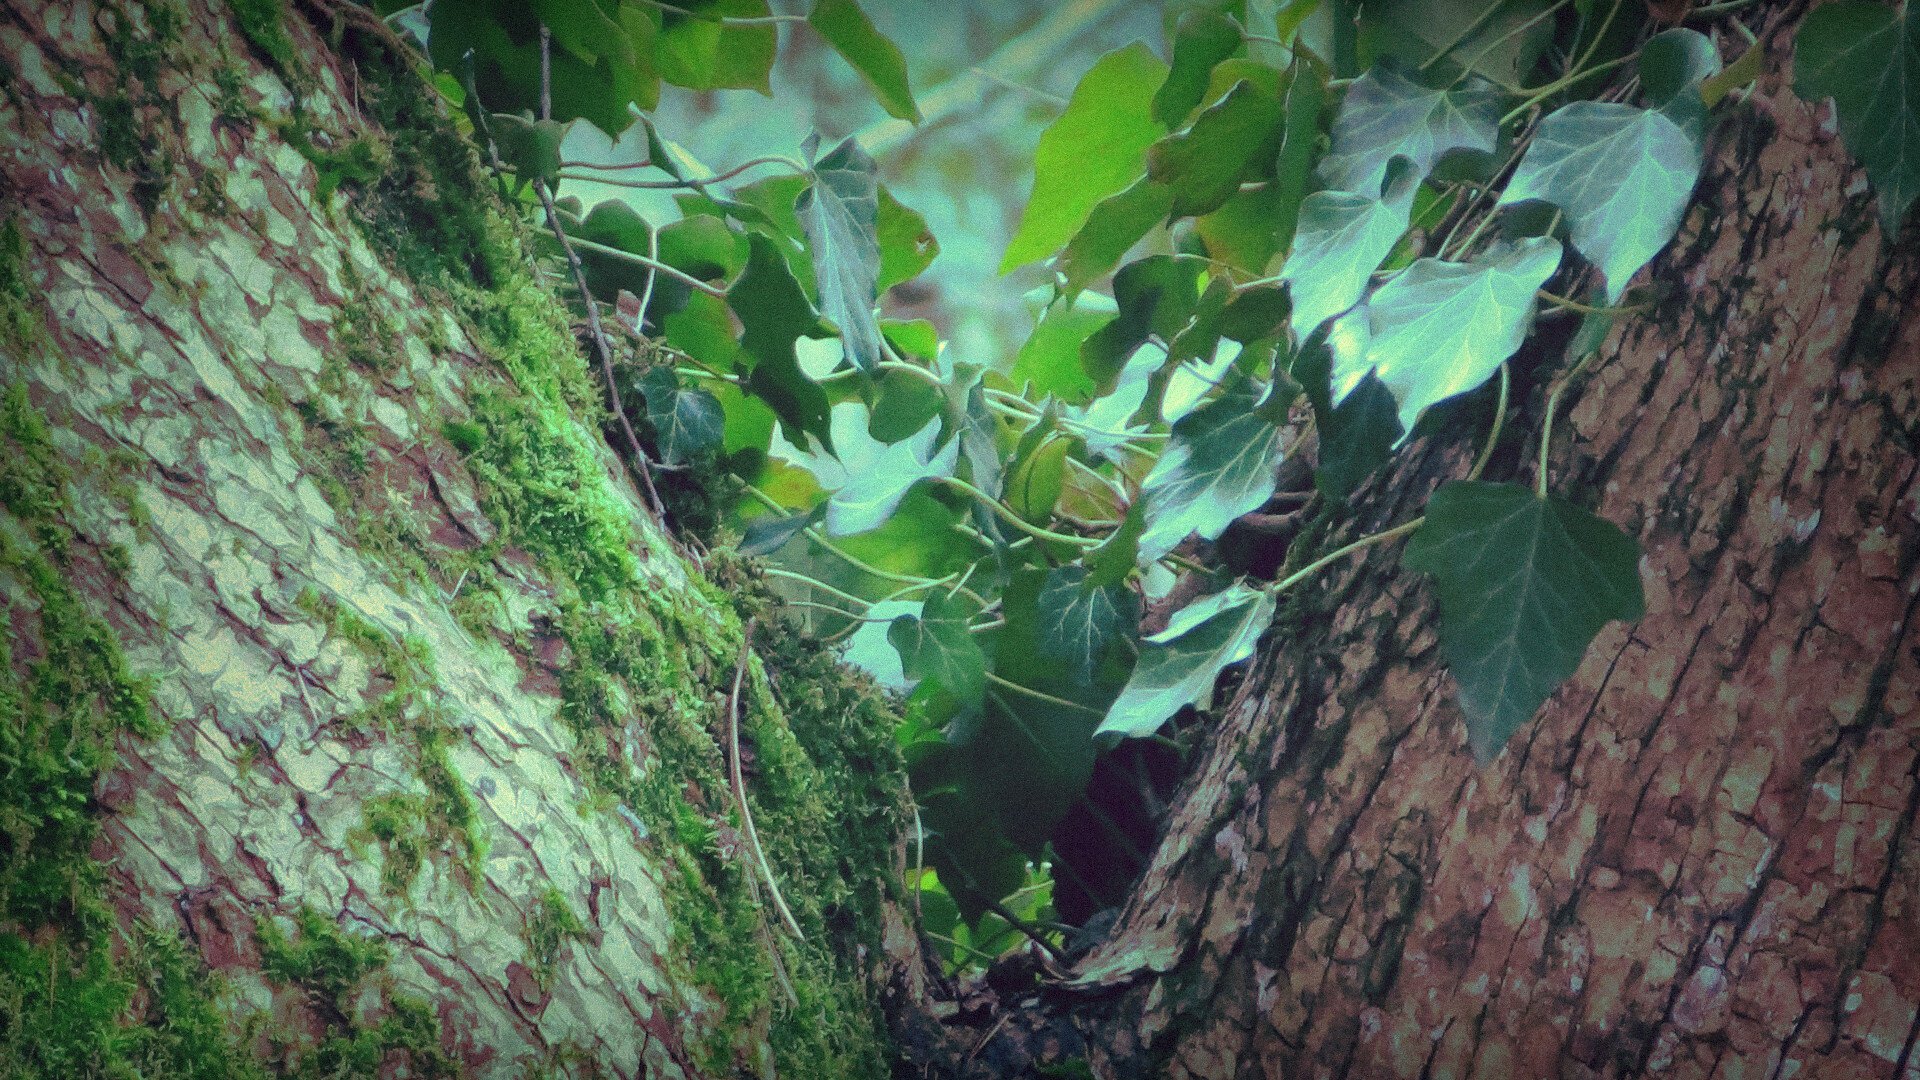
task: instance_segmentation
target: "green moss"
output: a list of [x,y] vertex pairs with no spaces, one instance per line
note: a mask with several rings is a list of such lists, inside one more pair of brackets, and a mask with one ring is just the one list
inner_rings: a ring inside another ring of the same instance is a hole
[[[326,1035],[316,1041],[275,1035],[288,1074],[303,1077],[349,1077],[387,1075],[396,1062],[404,1062],[409,1076],[448,1077],[459,1075],[456,1066],[441,1048],[439,1024],[430,1007],[421,1000],[398,992],[385,972],[392,952],[379,935],[351,933],[312,907],[303,906],[291,916],[291,934],[273,917],[262,918],[256,925],[255,940],[260,949],[262,974],[271,982],[301,990],[327,1027]],[[366,1010],[361,1006],[369,988],[377,991],[377,1004]]]
[[528,966],[543,987],[550,985],[561,948],[571,942],[587,942],[590,938],[585,926],[562,893],[549,885],[535,900],[528,913],[523,935],[528,948]]
[[304,71],[285,27],[286,14],[282,0],[231,0],[230,5],[242,34],[284,74],[292,78]]
[[106,49],[111,61],[112,88],[100,93],[75,86],[93,107],[101,153],[106,163],[132,176],[134,200],[151,216],[175,180],[175,162],[172,147],[162,131],[178,122],[177,107],[159,86],[162,73],[176,64],[185,18],[183,10],[171,0],[156,0],[152,3],[111,8],[102,17]]

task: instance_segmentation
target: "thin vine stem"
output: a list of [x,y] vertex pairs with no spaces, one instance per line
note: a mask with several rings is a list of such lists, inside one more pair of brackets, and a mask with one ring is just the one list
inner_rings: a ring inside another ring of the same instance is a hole
[[[682,282],[699,291],[720,299],[727,298],[727,291],[691,275],[662,261],[587,240],[575,238],[571,242],[575,247],[591,251],[657,271]],[[543,185],[542,180],[535,183]]]
[[1105,716],[1104,712],[1079,703],[1060,698],[1042,691],[1013,682],[988,670],[984,675],[988,681],[1013,691],[1053,705],[1064,707],[1095,715]]
[[1082,547],[1096,547],[1104,543],[1103,539],[1055,532],[1029,523],[999,500],[974,485],[956,477],[941,477],[940,481],[956,488],[978,500],[1009,524],[1037,539],[1065,543]]
[[1487,466],[1501,435],[1509,403],[1510,385],[1509,365],[1503,362],[1499,369],[1500,378],[1496,414],[1485,444],[1466,478],[1469,482],[1478,480]]
[[1422,515],[1390,529],[1363,537],[1321,556],[1283,579],[1268,587],[1267,591],[1277,594],[1287,590],[1335,561],[1371,546],[1396,539],[1413,531],[1423,524],[1425,519]]

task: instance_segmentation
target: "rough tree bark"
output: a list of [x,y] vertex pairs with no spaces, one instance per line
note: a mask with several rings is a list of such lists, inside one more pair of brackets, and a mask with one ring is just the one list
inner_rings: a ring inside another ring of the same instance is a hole
[[[1151,867],[1110,936],[1053,997],[1058,1011],[1017,1018],[994,1070],[1009,1075],[1040,1029],[1088,1048],[1096,1077],[1920,1077],[1920,781],[1920,303],[1920,244],[1884,234],[1824,106],[1799,102],[1786,83],[1798,4],[1754,8],[1768,72],[1714,134],[1697,204],[1672,250],[1651,269],[1663,300],[1615,330],[1554,434],[1553,478],[1641,540],[1648,613],[1635,627],[1605,630],[1572,680],[1488,768],[1475,768],[1435,645],[1430,589],[1381,549],[1299,594],[1216,721]],[[1435,484],[1465,473],[1475,438],[1464,424],[1458,437],[1421,446],[1357,498],[1353,537],[1410,518]],[[1531,446],[1513,434],[1493,468],[1531,481]]]

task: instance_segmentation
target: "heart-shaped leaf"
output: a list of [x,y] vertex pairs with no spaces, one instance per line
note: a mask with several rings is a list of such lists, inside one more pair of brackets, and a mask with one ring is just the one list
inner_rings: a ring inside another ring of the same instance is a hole
[[1578,666],[1594,636],[1609,620],[1637,620],[1643,612],[1638,545],[1612,524],[1556,497],[1542,498],[1520,485],[1455,481],[1440,488],[1429,500],[1424,524],[1410,538],[1403,560],[1409,568],[1434,575],[1440,606],[1440,643],[1459,688],[1473,752],[1483,762],[1489,759]]
[[1560,108],[1543,120],[1498,204],[1504,206],[1532,199],[1550,202],[1565,211],[1573,246],[1605,275],[1609,303],[1622,295],[1631,276],[1662,249],[1677,230],[1701,168],[1701,149],[1695,138],[1665,112],[1603,102],[1576,102]]
[[1139,595],[1122,585],[1092,585],[1085,566],[1071,565],[1050,569],[1038,597],[1039,629],[1037,637],[1042,656],[1065,666],[1074,686],[1090,686],[1098,663],[1113,644],[1130,636],[1140,621]]
[[1861,0],[1846,0],[1817,7],[1804,19],[1795,38],[1794,92],[1809,102],[1832,97],[1842,138],[1849,152],[1862,164],[1876,192],[1883,227],[1891,234],[1920,190],[1920,85],[1920,13],[1911,2],[1900,9]]
[[1377,290],[1366,303],[1368,336],[1362,358],[1335,347],[1332,377],[1333,401],[1336,407],[1369,371],[1374,371],[1397,399],[1402,429],[1410,434],[1419,415],[1430,405],[1483,384],[1520,346],[1532,324],[1536,292],[1557,267],[1562,253],[1559,242],[1545,236],[1524,239],[1503,254],[1462,263],[1423,257]]
[[807,238],[819,294],[821,313],[839,329],[848,359],[865,372],[877,371],[884,358],[874,309],[881,263],[877,234],[878,184],[873,159],[850,137],[814,164],[815,181],[799,198],[796,208]]
[[1319,170],[1330,189],[1368,194],[1380,191],[1389,162],[1396,154],[1412,161],[1416,178],[1424,178],[1440,158],[1457,149],[1491,153],[1498,137],[1501,96],[1485,79],[1471,77],[1455,88],[1433,89],[1417,84],[1389,67],[1376,67],[1363,74],[1349,88],[1333,126],[1332,148]]
[[1281,458],[1283,428],[1271,415],[1279,409],[1260,403],[1264,388],[1248,379],[1240,379],[1219,396],[1184,416],[1175,426],[1167,448],[1143,482],[1146,528],[1140,539],[1139,559],[1145,563],[1166,554],[1192,533],[1213,540],[1236,518],[1255,510],[1272,495]]
[[1293,245],[1279,275],[1288,285],[1292,304],[1289,322],[1297,339],[1303,341],[1325,321],[1346,311],[1364,295],[1371,275],[1392,251],[1408,227],[1414,192],[1419,183],[1406,171],[1382,198],[1353,192],[1327,190],[1308,195],[1302,203]]
[[1131,677],[1100,725],[1098,733],[1134,737],[1150,736],[1185,705],[1209,708],[1215,683],[1222,668],[1250,657],[1259,638],[1271,623],[1276,604],[1271,593],[1237,584],[1223,592],[1206,597],[1177,613],[1165,631],[1146,639]]
[[968,627],[968,608],[965,600],[936,590],[925,601],[919,614],[895,617],[886,637],[899,653],[902,670],[908,679],[930,681],[964,704],[977,702],[984,696],[986,658]]

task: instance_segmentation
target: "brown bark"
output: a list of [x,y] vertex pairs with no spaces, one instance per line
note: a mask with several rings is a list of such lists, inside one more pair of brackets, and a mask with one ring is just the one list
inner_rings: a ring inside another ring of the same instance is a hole
[[[1920,1077],[1920,834],[1920,634],[1914,623],[1920,596],[1920,245],[1884,235],[1825,106],[1800,102],[1787,86],[1794,13],[1764,17],[1768,74],[1714,135],[1696,209],[1652,274],[1665,299],[1615,330],[1556,431],[1552,476],[1641,540],[1648,613],[1637,625],[1604,630],[1577,675],[1489,767],[1475,768],[1435,645],[1431,592],[1387,550],[1335,571],[1300,593],[1218,719],[1151,867],[1111,937],[1081,965],[1048,1031],[1087,1041],[1095,1076],[1246,1077]],[[1409,518],[1434,484],[1463,474],[1473,450],[1463,438],[1422,447],[1358,498],[1354,536]],[[1494,467],[1530,481],[1530,454],[1507,451]]]

